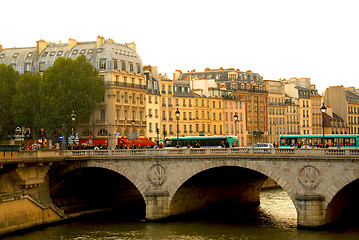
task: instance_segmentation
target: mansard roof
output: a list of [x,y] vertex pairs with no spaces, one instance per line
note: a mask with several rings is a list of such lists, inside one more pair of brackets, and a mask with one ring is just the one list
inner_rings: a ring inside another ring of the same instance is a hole
[[203,72],[196,72],[194,71],[186,73],[182,73],[179,78],[179,80],[184,80],[193,78],[206,79],[215,79],[215,80],[220,82],[227,81],[233,81],[234,79],[230,79],[230,75],[235,75],[236,77],[235,79],[241,81],[246,81],[250,82],[253,81],[257,81],[263,83],[263,77],[261,76],[257,73],[253,73],[249,71],[244,72],[237,69],[232,68],[228,69],[224,69],[220,68],[221,69],[207,69]]
[[359,102],[359,96],[356,94],[350,91],[345,90],[345,95],[347,103],[348,102]]
[[126,45],[117,43],[111,40],[104,40],[100,47],[96,41],[88,42],[77,42],[73,40],[75,42],[74,46],[69,46],[69,43],[61,43],[57,44],[53,43],[47,43],[45,48],[40,51],[38,46],[34,47],[16,48],[6,48],[0,51],[0,65],[2,63],[13,66],[15,70],[22,74],[25,72],[25,65],[30,64],[31,68],[26,71],[35,72],[40,72],[40,62],[44,67],[46,69],[51,66],[57,58],[62,57],[75,59],[81,54],[85,55],[87,59],[95,68],[100,69],[100,60],[105,61],[106,63],[106,70],[115,70],[113,62],[116,60],[120,70],[123,63],[124,65],[125,63],[126,69],[130,69],[130,62],[134,67],[139,66],[137,73],[143,73],[143,67],[142,62],[139,56],[136,52]]

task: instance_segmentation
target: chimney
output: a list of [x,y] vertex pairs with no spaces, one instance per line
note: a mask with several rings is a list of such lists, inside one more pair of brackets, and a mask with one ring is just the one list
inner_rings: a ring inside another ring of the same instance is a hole
[[136,52],[136,45],[133,41],[132,43],[125,43],[126,46],[130,48],[134,51]]
[[3,48],[1,44],[0,45],[0,53],[3,49]]
[[182,73],[182,71],[180,70],[175,70],[175,73],[173,73],[173,80],[178,80],[179,78]]
[[73,49],[77,44],[77,41],[74,39],[69,38],[68,43],[68,49],[69,51]]
[[99,36],[97,38],[97,48],[99,48],[104,44],[105,40],[103,37]]
[[36,50],[38,54],[41,54],[46,47],[47,47],[48,43],[47,43],[43,40],[42,39],[36,42]]

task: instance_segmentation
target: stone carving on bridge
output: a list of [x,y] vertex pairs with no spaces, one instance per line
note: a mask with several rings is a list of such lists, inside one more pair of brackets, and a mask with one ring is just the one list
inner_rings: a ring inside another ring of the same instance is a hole
[[304,167],[303,167],[300,172],[299,179],[298,179],[301,184],[308,189],[313,189],[319,185],[320,181],[320,175],[318,169],[317,169],[314,167],[309,165]]
[[164,168],[161,164],[157,163],[156,162],[150,169],[147,175],[148,178],[151,183],[156,186],[161,186],[165,181],[167,177],[167,176],[166,172]]

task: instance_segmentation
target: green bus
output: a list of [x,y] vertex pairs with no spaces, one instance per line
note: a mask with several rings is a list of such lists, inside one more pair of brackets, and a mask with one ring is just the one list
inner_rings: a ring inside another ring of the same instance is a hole
[[[323,135],[317,134],[319,135],[280,135],[280,147],[300,147],[309,148],[322,147]],[[359,135],[353,134],[324,134],[324,146],[329,147],[359,147]]]
[[[237,136],[194,136],[190,137],[179,137],[178,140],[178,144],[180,148],[192,147],[195,148],[197,143],[198,143],[201,148],[220,148],[222,144],[222,142],[226,143],[227,140],[228,142],[227,146],[228,144],[231,148],[232,146],[237,147],[239,146],[239,140]],[[164,140],[164,147],[167,148],[173,148],[177,147],[177,138],[175,137],[166,137]]]

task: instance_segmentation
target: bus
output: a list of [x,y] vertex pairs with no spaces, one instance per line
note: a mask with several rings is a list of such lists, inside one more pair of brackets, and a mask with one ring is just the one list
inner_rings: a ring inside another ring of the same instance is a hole
[[[178,144],[180,148],[191,147],[196,147],[197,142],[201,148],[220,148],[223,140],[224,144],[227,140],[229,143],[229,147],[233,146],[238,147],[239,145],[239,140],[237,136],[194,136],[190,137],[179,137],[178,140]],[[164,147],[170,148],[174,148],[177,147],[177,138],[175,137],[166,137],[164,140]]]
[[[302,147],[309,148],[322,147],[323,135],[280,135],[280,147]],[[324,134],[324,145],[328,147],[359,147],[359,135],[353,134]]]

